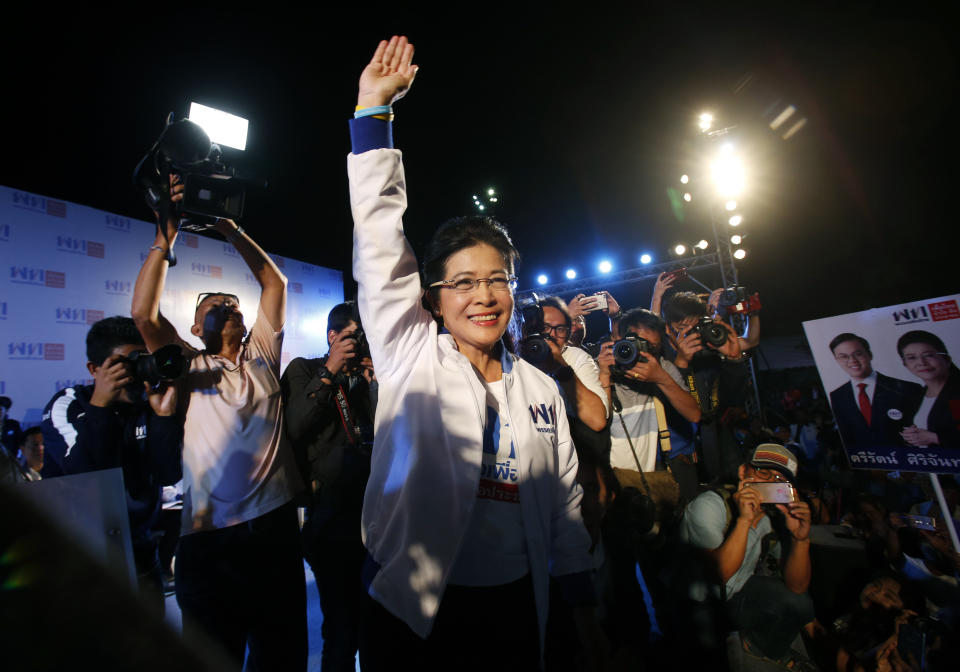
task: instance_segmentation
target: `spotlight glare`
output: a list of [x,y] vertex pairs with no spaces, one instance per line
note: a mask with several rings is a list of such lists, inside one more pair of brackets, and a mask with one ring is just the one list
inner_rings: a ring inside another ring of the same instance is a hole
[[742,222],[742,216],[738,214],[739,215],[734,215],[729,218],[728,223],[734,227],[739,226]]
[[479,199],[477,195],[473,195],[473,199],[474,201],[478,201]]
[[652,260],[652,259],[651,255],[647,254],[643,254],[640,258],[640,262],[643,264],[649,264]]
[[680,180],[681,184],[687,184],[689,181],[689,176],[685,174],[681,176]]
[[708,113],[702,113],[699,117],[699,127],[702,131],[706,131],[710,129],[712,125],[713,119],[712,115]]
[[565,273],[566,278],[571,280],[576,278],[577,274],[575,270],[573,269],[568,269]]
[[692,201],[692,197],[691,193],[687,192],[683,194],[683,198],[685,202],[690,202]]
[[487,194],[488,196],[492,196],[495,194],[495,190],[491,188],[487,190]]
[[686,246],[683,244],[677,244],[674,249],[674,251],[677,256],[681,256],[685,254],[686,252]]
[[742,248],[740,248],[735,251],[733,255],[736,259],[740,260],[744,259],[746,255],[746,251]]
[[544,274],[540,274],[537,278],[537,282],[541,285],[546,285],[549,279],[548,276]]
[[725,206],[726,210],[731,211],[735,210],[737,207],[737,202],[734,200],[730,200],[726,202]]
[[731,236],[730,240],[732,244],[737,245],[741,244],[743,238],[740,234],[735,234]]
[[478,207],[478,209],[482,211],[485,210],[485,206],[483,204],[479,204]]
[[241,150],[245,150],[248,128],[248,120],[232,114],[191,101],[190,111],[188,116],[189,120],[201,126],[210,138],[211,142],[235,148]]
[[721,148],[718,158],[711,163],[711,175],[718,194],[722,197],[732,197],[738,195],[743,190],[745,179],[743,164],[738,157],[734,155],[732,145],[728,143]]
[[498,198],[496,197],[492,197],[488,200],[493,203],[494,203],[498,202]]
[[695,245],[701,250],[705,250],[708,248],[709,244],[707,240],[703,239],[702,239]]
[[602,273],[609,273],[612,269],[612,263],[607,260],[602,260],[598,265],[598,270]]

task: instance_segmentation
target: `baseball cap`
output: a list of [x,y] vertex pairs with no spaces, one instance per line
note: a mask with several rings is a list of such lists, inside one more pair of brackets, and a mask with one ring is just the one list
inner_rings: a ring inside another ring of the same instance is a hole
[[774,469],[786,476],[790,481],[794,481],[796,477],[798,462],[793,452],[781,445],[773,443],[762,443],[757,446],[750,460],[750,464],[757,468]]

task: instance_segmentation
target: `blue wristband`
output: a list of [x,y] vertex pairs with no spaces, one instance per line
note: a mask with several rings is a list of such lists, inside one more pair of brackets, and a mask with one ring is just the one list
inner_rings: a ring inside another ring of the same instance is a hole
[[379,115],[388,115],[393,114],[392,106],[388,105],[379,106],[364,108],[355,111],[354,118],[358,118]]

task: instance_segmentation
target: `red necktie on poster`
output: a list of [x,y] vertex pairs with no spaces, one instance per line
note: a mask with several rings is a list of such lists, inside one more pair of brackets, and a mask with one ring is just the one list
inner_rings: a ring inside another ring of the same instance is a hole
[[867,395],[865,390],[867,386],[864,382],[857,385],[859,389],[858,400],[861,412],[868,426],[870,426],[871,420],[871,409],[869,397]]

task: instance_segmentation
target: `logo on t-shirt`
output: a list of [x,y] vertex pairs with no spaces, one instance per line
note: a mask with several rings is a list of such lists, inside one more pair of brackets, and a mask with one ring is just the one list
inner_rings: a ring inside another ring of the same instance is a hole
[[515,503],[519,503],[519,473],[517,463],[515,446],[510,436],[501,436],[501,426],[499,414],[492,406],[487,408],[487,422],[484,429],[481,471],[477,498]]

